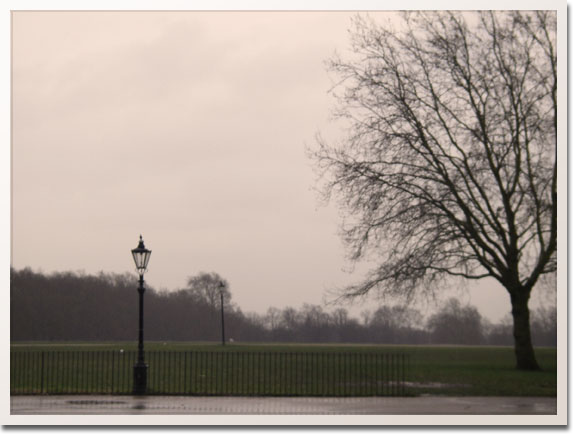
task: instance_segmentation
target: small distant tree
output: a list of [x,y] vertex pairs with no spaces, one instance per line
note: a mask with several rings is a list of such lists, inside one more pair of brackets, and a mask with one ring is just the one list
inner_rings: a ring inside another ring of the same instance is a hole
[[481,316],[477,309],[469,305],[463,307],[456,298],[450,298],[440,311],[431,316],[428,323],[433,343],[452,344],[480,344],[484,342],[483,333],[483,328]]
[[551,307],[541,307],[535,310],[532,317],[532,327],[534,332],[536,344],[544,346],[557,346],[557,311],[555,306]]
[[349,322],[349,315],[348,311],[344,308],[336,308],[331,314],[332,323],[338,328],[346,327]]
[[[209,305],[212,309],[216,310],[220,309],[221,289],[223,292],[224,308],[230,307],[232,297],[229,288],[228,282],[218,274],[214,272],[208,273],[202,272],[188,279],[186,291],[190,294]],[[221,283],[224,283],[224,288],[221,288]]]
[[342,230],[353,260],[376,254],[382,262],[362,283],[343,289],[344,297],[358,297],[373,291],[412,298],[418,290],[434,290],[445,278],[452,276],[475,280],[490,278],[497,280],[509,294],[512,307],[516,362],[519,369],[539,369],[532,345],[528,301],[539,278],[556,270],[557,250],[557,79],[556,14],[550,11],[487,11],[479,12],[406,12],[402,28],[380,26],[359,16],[351,33],[353,53],[347,60],[336,56],[329,64],[340,80],[334,90],[340,101],[336,115],[350,123],[350,133],[343,144],[330,146],[320,137],[314,157],[327,181],[323,192],[328,200],[335,194],[351,217]]
[[275,307],[269,307],[264,317],[264,324],[266,328],[270,330],[274,330],[278,328],[281,322],[281,310]]

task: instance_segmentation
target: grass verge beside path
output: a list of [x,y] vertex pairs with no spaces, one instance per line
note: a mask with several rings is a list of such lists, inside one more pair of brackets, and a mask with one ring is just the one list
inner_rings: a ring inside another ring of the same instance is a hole
[[[556,368],[557,353],[555,348],[536,348],[537,358],[542,368],[541,372],[524,372],[515,369],[514,350],[510,347],[460,346],[405,346],[371,345],[295,344],[255,344],[229,343],[225,346],[213,343],[177,343],[147,342],[144,350],[235,352],[320,352],[324,353],[339,352],[363,353],[368,352],[399,352],[410,356],[410,364],[408,376],[408,387],[411,393],[418,395],[426,394],[435,395],[464,396],[556,396],[557,373]],[[124,343],[12,343],[12,350],[131,350],[136,350],[136,343]]]

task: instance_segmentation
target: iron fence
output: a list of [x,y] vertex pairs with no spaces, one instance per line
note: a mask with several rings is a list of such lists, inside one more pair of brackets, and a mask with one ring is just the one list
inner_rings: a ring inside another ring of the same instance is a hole
[[[146,353],[146,361],[148,365],[148,383],[147,394],[178,395],[295,396],[392,396],[407,395],[406,381],[409,367],[408,355],[398,353],[279,352],[198,351],[151,351]],[[132,394],[133,366],[137,357],[137,351],[71,351],[11,351],[10,370],[12,395],[27,394]]]

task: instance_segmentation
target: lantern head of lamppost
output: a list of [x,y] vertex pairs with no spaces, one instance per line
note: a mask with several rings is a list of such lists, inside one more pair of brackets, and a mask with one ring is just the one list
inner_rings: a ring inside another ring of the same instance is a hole
[[136,267],[138,274],[142,277],[146,271],[149,260],[151,254],[151,250],[146,249],[141,234],[139,242],[137,247],[131,251]]

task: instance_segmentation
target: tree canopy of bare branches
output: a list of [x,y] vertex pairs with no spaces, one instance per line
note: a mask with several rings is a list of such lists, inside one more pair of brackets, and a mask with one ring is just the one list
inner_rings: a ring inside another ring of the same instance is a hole
[[378,25],[368,18],[356,17],[351,33],[354,56],[346,58],[334,57],[328,66],[340,79],[334,90],[339,100],[337,116],[349,121],[349,135],[342,143],[329,144],[320,137],[314,157],[326,182],[322,189],[327,198],[336,198],[350,217],[342,228],[352,259],[377,255],[381,264],[360,284],[344,289],[344,295],[354,297],[375,291],[414,297],[419,289],[431,289],[449,275],[471,279],[494,278],[508,291],[512,304],[517,368],[538,369],[531,342],[528,302],[532,290],[541,275],[556,271],[557,205],[557,79],[556,16],[554,12],[489,11],[465,12],[405,12],[402,26]]

